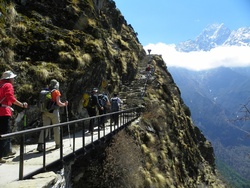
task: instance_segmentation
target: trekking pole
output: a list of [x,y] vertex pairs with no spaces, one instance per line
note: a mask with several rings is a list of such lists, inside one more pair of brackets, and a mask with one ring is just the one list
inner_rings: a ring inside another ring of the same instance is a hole
[[[70,146],[71,148],[71,143],[70,132],[70,128],[68,123],[68,127],[69,141]],[[68,111],[68,107],[66,105],[66,112],[67,122],[69,122]]]
[[[26,116],[26,108],[24,111],[24,129],[26,129],[27,123],[27,122],[26,119],[27,121]],[[25,134],[24,136],[24,144],[25,148],[24,151],[26,154],[26,149],[25,138]]]

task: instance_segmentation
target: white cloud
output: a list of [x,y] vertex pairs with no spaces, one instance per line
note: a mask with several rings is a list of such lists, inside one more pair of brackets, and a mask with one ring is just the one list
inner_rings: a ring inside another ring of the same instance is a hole
[[172,66],[185,68],[193,70],[204,70],[223,66],[226,67],[245,67],[250,66],[250,46],[225,46],[217,47],[209,51],[203,51],[183,52],[179,52],[175,50],[175,44],[170,44],[158,43],[156,44],[149,44],[143,47],[146,51],[151,48],[151,54],[157,54],[162,55],[165,62],[168,67]]

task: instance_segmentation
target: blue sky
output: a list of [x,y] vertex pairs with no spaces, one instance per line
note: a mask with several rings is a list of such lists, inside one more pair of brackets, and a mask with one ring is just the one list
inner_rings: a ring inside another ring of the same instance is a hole
[[222,66],[227,67],[243,67],[250,66],[250,47],[239,47],[235,46],[227,47],[218,47],[206,52],[201,51],[197,52],[188,52],[190,53],[178,52],[175,49],[175,45],[179,43],[190,39],[194,40],[202,31],[207,26],[215,23],[220,24],[222,23],[231,30],[235,30],[242,27],[250,27],[250,0],[149,0],[114,0],[118,9],[119,9],[127,21],[128,24],[131,24],[138,36],[139,41],[143,45],[145,50],[150,49],[152,54],[161,54],[167,66],[176,66],[199,71],[218,67]]
[[150,43],[156,43],[161,42],[169,44],[174,43],[176,44],[180,42],[195,38],[207,25],[215,23],[224,23],[229,29],[234,30],[243,27],[250,27],[250,0],[149,0],[114,0],[118,9],[121,11],[128,23],[132,25],[134,29],[138,34],[138,37],[142,45],[146,45]]

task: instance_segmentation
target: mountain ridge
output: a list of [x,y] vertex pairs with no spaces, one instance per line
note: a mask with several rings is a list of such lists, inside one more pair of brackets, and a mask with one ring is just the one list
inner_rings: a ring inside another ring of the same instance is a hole
[[[225,161],[229,166],[233,165],[235,170],[248,180],[249,176],[249,171],[245,170],[250,168],[249,158],[246,156],[242,158],[237,157],[237,153],[231,153],[232,148],[243,148],[242,153],[250,153],[250,140],[247,132],[250,131],[249,121],[236,121],[247,114],[240,112],[242,107],[249,101],[250,85],[250,81],[249,77],[239,73],[239,70],[235,71],[230,68],[220,68],[204,71],[207,75],[204,75],[200,72],[187,70],[187,69],[172,67],[168,67],[168,68],[181,92],[183,99],[192,112],[191,116],[195,124],[201,129],[204,134],[212,143],[215,150],[215,155],[216,159]],[[232,75],[231,76],[225,76],[229,71]],[[218,149],[222,150],[222,146],[224,151],[223,155]],[[231,77],[233,75],[241,75],[238,77]]]
[[228,28],[222,23],[220,24],[213,24],[209,25],[193,40],[188,40],[180,43],[176,45],[176,50],[179,51],[183,52],[200,51],[209,51],[214,48],[220,46],[233,46],[231,45],[240,46],[250,46],[250,27],[243,27],[232,31]]
[[[244,105],[249,109],[250,107],[248,103],[250,99],[249,95],[250,91],[250,67],[226,67],[222,66],[216,68],[204,70],[196,71],[178,67],[168,67],[168,69],[172,75],[182,94],[183,99],[191,110],[194,123],[199,127],[206,136],[212,143],[215,149],[215,155],[218,161],[223,161],[237,171],[244,178],[249,179],[249,174],[250,163],[248,157],[247,157],[250,152],[250,139],[248,139],[248,133],[250,130],[249,121],[243,121],[244,117],[250,116],[244,110]],[[232,46],[250,46],[250,27],[245,27],[232,31],[231,31],[223,24],[214,24],[207,27],[197,36],[195,40],[189,40],[176,45],[176,49],[183,52],[204,51],[209,51],[217,47]],[[237,157],[237,153],[233,152],[233,150],[241,151],[245,155],[241,157]]]

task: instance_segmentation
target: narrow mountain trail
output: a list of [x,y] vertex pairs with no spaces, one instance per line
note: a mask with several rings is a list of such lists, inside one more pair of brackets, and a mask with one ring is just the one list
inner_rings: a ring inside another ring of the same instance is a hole
[[145,94],[147,87],[147,86],[149,83],[148,81],[155,78],[154,77],[154,76],[147,71],[146,70],[146,69],[149,64],[151,60],[151,56],[149,55],[147,55],[138,65],[138,71],[135,80],[133,80],[131,84],[126,85],[122,85],[121,90],[119,93],[119,97],[122,99],[123,103],[122,109],[140,106],[141,105],[143,104],[143,98]]

